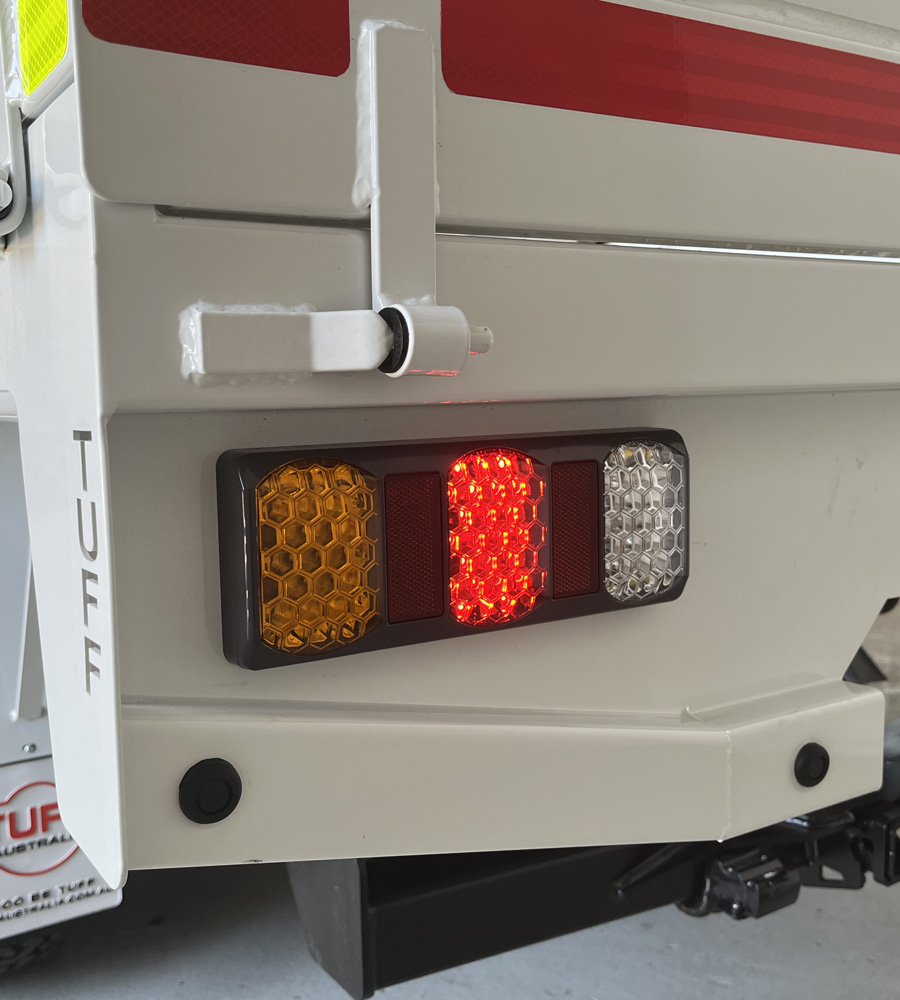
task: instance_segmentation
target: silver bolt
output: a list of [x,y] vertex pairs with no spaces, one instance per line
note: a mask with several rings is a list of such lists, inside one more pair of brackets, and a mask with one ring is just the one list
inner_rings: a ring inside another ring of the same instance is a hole
[[35,744],[31,743],[23,745],[22,752],[27,754],[31,754],[35,752],[37,748]]

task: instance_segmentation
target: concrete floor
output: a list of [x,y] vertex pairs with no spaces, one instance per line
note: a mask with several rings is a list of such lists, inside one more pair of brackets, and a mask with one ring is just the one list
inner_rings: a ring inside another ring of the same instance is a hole
[[[798,904],[758,921],[735,922],[720,914],[697,920],[669,907],[452,970],[381,992],[382,1000],[483,1000],[549,998],[580,1000],[646,1000],[649,996],[677,1000],[719,996],[734,1000],[841,1000],[858,994],[878,998],[900,997],[900,886],[890,890],[870,882],[863,892],[804,888]],[[302,938],[284,866],[269,866],[133,873],[121,908],[71,923],[63,950],[2,984],[16,1000],[158,1000],[169,997],[203,1000],[341,1000],[346,994],[311,960]],[[865,645],[890,679],[884,684],[890,718],[900,717],[900,608],[877,621]]]
[[[871,885],[861,892],[805,889],[796,905],[758,921],[735,922],[722,914],[696,920],[668,907],[382,991],[383,1000],[478,1000],[568,998],[575,1000],[632,1000],[722,997],[731,1000],[838,1000],[859,995],[884,999],[900,995],[900,950],[896,945],[900,923],[900,890]],[[72,923],[63,952],[2,984],[14,1000],[178,1000],[340,1000],[345,994],[313,963],[303,944],[283,866],[275,865],[218,870],[168,871],[133,874],[122,908]]]

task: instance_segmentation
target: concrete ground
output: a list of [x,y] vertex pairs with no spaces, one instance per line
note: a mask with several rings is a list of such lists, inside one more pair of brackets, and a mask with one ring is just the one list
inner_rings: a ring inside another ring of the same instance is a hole
[[[900,996],[900,890],[871,885],[861,892],[806,889],[797,904],[759,921],[736,922],[721,914],[700,919],[683,916],[673,906],[476,963],[383,991],[383,1000],[545,1000],[623,1000],[721,998],[732,1000],[839,1000],[859,996],[890,998]],[[7,996],[25,1000],[340,1000],[345,994],[313,963],[304,946],[283,866],[274,865],[217,870],[165,871],[132,875],[122,908],[72,922],[64,951],[2,984]]]
[[[735,922],[722,914],[692,919],[669,907],[472,964],[383,991],[383,1000],[477,1000],[567,998],[574,1000],[630,1000],[726,997],[730,1000],[841,1000],[856,996],[900,998],[900,886],[891,889],[870,883],[863,892],[804,888],[798,904],[758,921]],[[130,878],[122,908],[72,922],[62,952],[1,984],[15,1000],[241,1000],[342,1000],[343,992],[310,958],[303,940],[283,865],[136,873]],[[900,717],[900,609],[879,619],[865,646],[889,677],[885,685],[890,717]]]

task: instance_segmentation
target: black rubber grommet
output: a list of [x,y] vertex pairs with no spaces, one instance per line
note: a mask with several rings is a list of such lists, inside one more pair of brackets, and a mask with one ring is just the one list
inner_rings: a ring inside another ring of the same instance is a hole
[[828,771],[830,763],[830,758],[826,749],[819,744],[814,742],[804,745],[798,753],[794,763],[794,774],[797,781],[802,787],[813,787],[819,784],[825,777]]
[[200,824],[212,824],[227,818],[236,808],[242,796],[242,782],[239,774],[232,764],[220,758],[212,758],[198,762],[188,769],[179,786],[179,804],[184,815],[193,822]]
[[388,307],[381,310],[379,314],[383,320],[387,323],[393,334],[393,340],[390,354],[379,367],[380,371],[390,375],[400,370],[406,358],[409,348],[409,332],[405,317],[396,309]]

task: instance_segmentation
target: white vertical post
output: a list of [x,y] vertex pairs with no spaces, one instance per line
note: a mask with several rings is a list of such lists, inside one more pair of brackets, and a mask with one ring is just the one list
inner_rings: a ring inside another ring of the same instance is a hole
[[367,174],[365,187],[371,200],[371,256],[373,308],[377,311],[394,304],[434,305],[436,298],[435,233],[436,202],[435,149],[434,45],[428,32],[390,23],[366,21],[363,26],[360,44],[360,173]]

